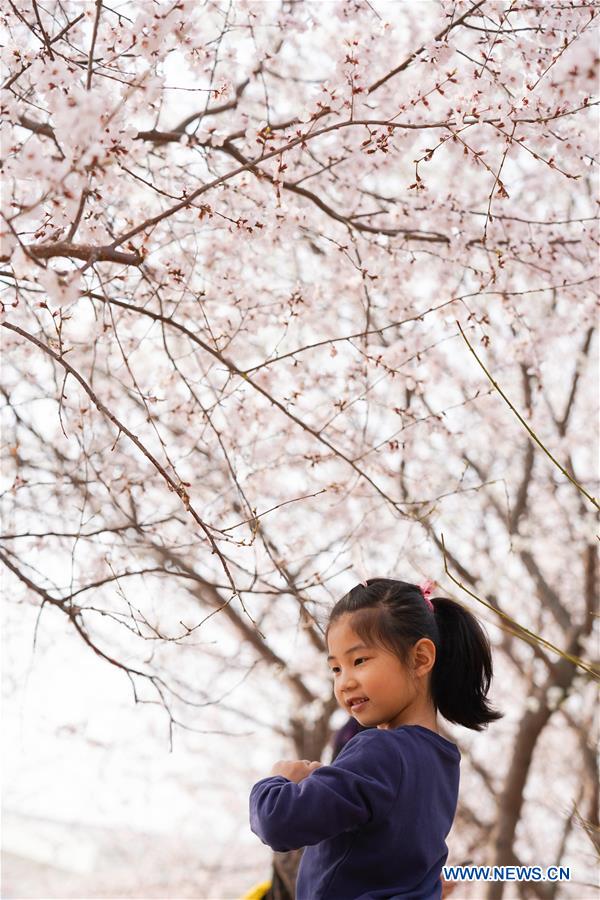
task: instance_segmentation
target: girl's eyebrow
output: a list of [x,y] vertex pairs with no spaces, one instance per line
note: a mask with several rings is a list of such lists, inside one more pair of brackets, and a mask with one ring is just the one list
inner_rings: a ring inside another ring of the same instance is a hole
[[[370,649],[364,644],[357,644],[347,650],[344,655],[348,655],[354,651],[361,649]],[[328,655],[327,660],[328,662],[336,658],[334,655]]]

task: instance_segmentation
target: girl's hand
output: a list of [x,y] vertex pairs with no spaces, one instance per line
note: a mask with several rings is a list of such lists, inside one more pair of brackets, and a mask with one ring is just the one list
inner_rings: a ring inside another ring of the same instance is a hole
[[317,761],[299,760],[279,760],[273,767],[269,776],[280,775],[294,782],[298,783],[311,774],[316,769],[323,764]]

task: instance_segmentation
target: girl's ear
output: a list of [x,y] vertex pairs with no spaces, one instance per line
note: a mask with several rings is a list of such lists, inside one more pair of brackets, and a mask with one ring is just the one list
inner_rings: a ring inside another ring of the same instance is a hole
[[434,665],[436,657],[436,650],[434,642],[428,638],[422,638],[416,642],[412,649],[413,655],[413,674],[419,676],[423,676],[429,673],[432,669]]

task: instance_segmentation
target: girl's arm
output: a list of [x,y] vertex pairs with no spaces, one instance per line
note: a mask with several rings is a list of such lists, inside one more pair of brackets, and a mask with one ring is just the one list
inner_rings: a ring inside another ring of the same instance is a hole
[[[282,773],[262,779],[253,786],[250,796],[250,824],[253,831],[274,850],[285,851],[311,845],[385,817],[394,803],[401,783],[403,764],[396,744],[382,731],[374,729],[358,735],[349,742],[331,765],[321,765],[310,772],[310,777],[303,776],[297,783]],[[295,768],[289,772],[299,777],[306,770],[306,761],[296,761],[284,764]]]

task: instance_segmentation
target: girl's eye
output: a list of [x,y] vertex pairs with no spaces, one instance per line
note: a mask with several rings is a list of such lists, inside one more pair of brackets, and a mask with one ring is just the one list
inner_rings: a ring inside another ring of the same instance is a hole
[[[332,666],[331,671],[333,674],[337,674],[338,671],[339,673],[339,667],[333,667]],[[366,661],[365,660],[365,658],[357,658],[355,661],[355,665],[358,663]]]

